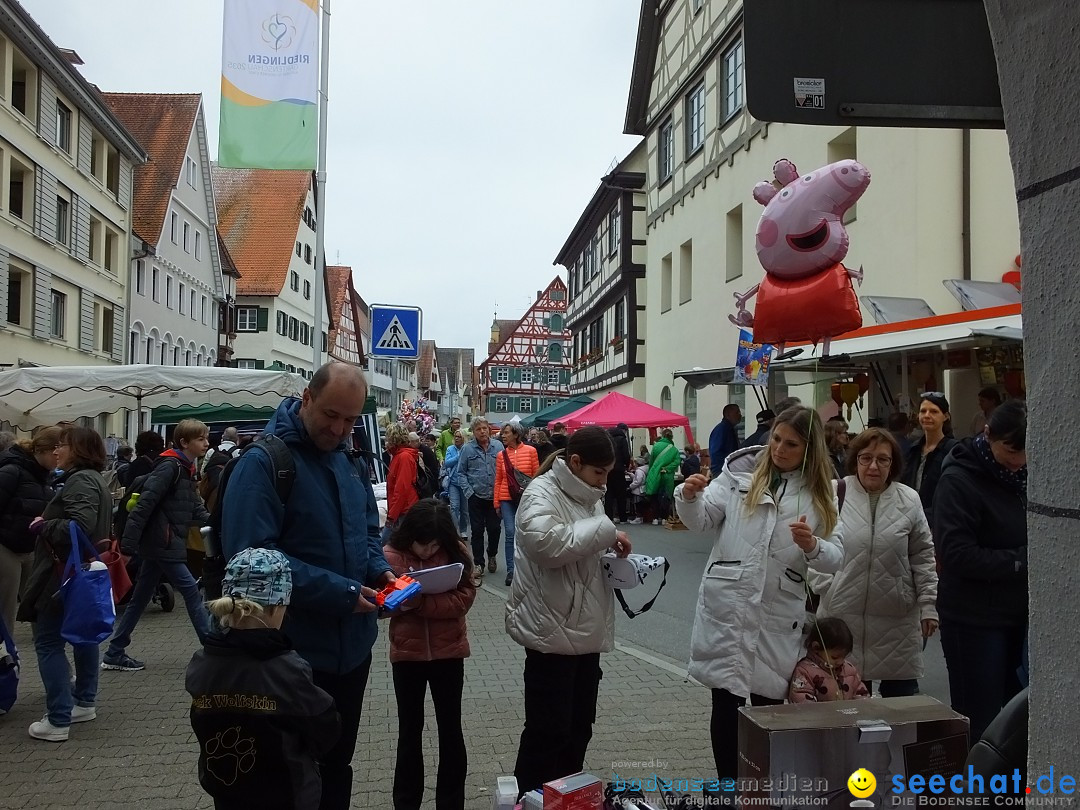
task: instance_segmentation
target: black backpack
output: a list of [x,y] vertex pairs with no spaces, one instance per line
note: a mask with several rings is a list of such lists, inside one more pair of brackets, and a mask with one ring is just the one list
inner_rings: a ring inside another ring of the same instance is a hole
[[277,496],[283,506],[288,502],[296,476],[296,468],[292,454],[287,445],[277,435],[267,434],[251,443],[235,456],[228,458],[220,472],[214,494],[214,502],[210,512],[210,523],[212,538],[204,538],[205,554],[202,582],[207,602],[220,597],[226,562],[222,552],[222,522],[226,488],[233,472],[240,459],[254,447],[261,447],[266,453],[271,465],[271,472]]
[[421,500],[436,497],[440,490],[438,470],[430,471],[424,461],[423,454],[418,452],[417,457],[417,467],[414,485]]
[[[114,537],[118,540],[122,540],[124,531],[129,515],[128,505],[133,495],[141,494],[143,487],[153,471],[134,478],[125,489],[114,515],[113,526]],[[175,469],[173,480],[169,489],[170,493],[181,477],[181,465],[179,461],[173,458],[165,457],[158,460],[155,460],[154,469],[160,464],[172,464]],[[160,509],[160,502],[154,510]]]

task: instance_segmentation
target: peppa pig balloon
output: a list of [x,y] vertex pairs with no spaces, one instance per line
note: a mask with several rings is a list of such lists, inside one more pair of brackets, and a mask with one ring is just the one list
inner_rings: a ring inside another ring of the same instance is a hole
[[[794,164],[783,158],[774,164],[775,183],[758,182],[752,196],[765,207],[756,231],[756,251],[767,276],[746,294],[734,294],[739,311],[728,319],[738,326],[752,329],[754,342],[775,344],[781,353],[786,342],[796,340],[823,341],[823,353],[828,354],[830,338],[861,326],[862,318],[851,280],[862,281],[862,270],[849,270],[841,263],[848,253],[849,239],[841,217],[861,196],[871,181],[869,171],[855,160],[843,160],[800,176]],[[758,298],[752,315],[745,304],[756,294]]]

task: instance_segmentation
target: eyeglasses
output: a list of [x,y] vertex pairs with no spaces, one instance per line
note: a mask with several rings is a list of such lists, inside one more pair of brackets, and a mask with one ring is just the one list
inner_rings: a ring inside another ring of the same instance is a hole
[[861,454],[857,456],[858,465],[865,467],[869,467],[872,463],[876,463],[879,468],[883,469],[891,467],[893,461],[891,457],[880,457],[869,454]]

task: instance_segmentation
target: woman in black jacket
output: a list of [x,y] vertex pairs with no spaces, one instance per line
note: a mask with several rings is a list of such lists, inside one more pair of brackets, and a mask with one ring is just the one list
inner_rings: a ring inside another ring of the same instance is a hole
[[56,448],[59,443],[60,427],[48,427],[39,431],[32,440],[16,443],[0,455],[0,615],[9,632],[13,632],[18,597],[31,570],[36,536],[29,531],[30,522],[41,514],[53,493],[47,482],[56,465]]
[[918,419],[924,436],[910,448],[904,461],[904,470],[902,482],[918,491],[930,528],[935,529],[933,505],[943,462],[958,441],[951,437],[949,403],[943,392],[924,392],[921,397]]
[[1012,399],[992,412],[986,434],[959,442],[944,463],[935,498],[937,523],[935,533],[941,565],[937,602],[941,625],[941,640],[948,670],[952,708],[970,718],[970,742],[976,742],[997,713],[1020,689],[1018,675],[1028,620],[1027,531],[1026,404]]

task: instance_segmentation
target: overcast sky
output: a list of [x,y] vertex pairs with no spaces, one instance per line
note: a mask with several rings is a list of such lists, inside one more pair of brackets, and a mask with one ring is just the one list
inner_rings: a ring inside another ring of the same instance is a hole
[[[547,0],[541,4],[510,0],[422,0],[418,1],[332,0],[326,248],[328,262],[352,265],[357,289],[367,302],[422,306],[425,337],[445,346],[475,347],[483,360],[492,314],[517,319],[558,271],[552,260],[606,171],[633,148],[638,138],[622,134],[640,4],[635,0]],[[57,46],[75,49],[84,60],[83,75],[105,91],[204,93],[212,156],[216,160],[222,17],[222,0],[20,0]]]

